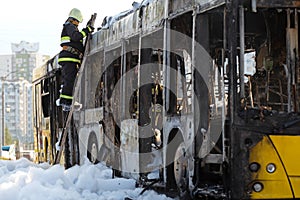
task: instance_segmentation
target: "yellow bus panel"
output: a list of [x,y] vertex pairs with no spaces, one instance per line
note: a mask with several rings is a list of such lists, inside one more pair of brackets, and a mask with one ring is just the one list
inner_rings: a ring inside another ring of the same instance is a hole
[[[260,167],[257,172],[252,172],[252,182],[249,187],[251,190],[251,199],[274,199],[293,198],[293,194],[291,190],[290,185],[283,166],[282,165],[277,153],[268,137],[264,136],[262,140],[255,145],[255,146],[251,148],[249,158],[249,163],[258,163]],[[276,170],[271,173],[267,171],[267,167],[271,164],[276,165]],[[254,192],[253,188],[255,184],[259,184],[262,186],[262,190],[258,192]]]

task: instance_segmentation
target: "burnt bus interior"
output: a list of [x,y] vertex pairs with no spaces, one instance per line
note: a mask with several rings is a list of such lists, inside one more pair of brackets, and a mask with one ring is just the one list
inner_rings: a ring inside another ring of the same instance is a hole
[[[298,45],[298,11],[294,9],[258,7],[255,13],[250,6],[246,4],[237,8],[237,22],[236,33],[232,31],[227,17],[224,13],[224,7],[217,8],[197,15],[195,28],[196,32],[195,39],[209,54],[213,60],[214,68],[224,75],[224,87],[225,97],[230,94],[234,99],[224,99],[231,107],[229,111],[227,106],[225,112],[227,118],[235,119],[234,123],[265,134],[274,134],[278,133],[299,134],[298,129],[294,128],[299,122],[299,86]],[[221,164],[199,156],[195,161],[194,184],[200,188],[205,188],[209,185],[223,185],[225,190],[230,185],[223,181],[229,166],[225,162]],[[248,151],[250,147],[259,141],[257,135],[250,138],[247,133],[234,133],[230,136],[230,131],[226,131],[222,142],[221,136],[209,154],[224,154],[230,159],[230,145],[234,152]],[[202,86],[201,77],[194,72],[195,97],[202,100],[198,107],[201,113],[199,121],[200,127],[213,128],[213,121],[212,110],[207,109],[207,105],[209,105],[219,97],[215,94],[206,98],[204,94],[208,94],[207,88]],[[190,36],[192,35],[192,16],[190,12],[172,20],[171,29],[181,32]],[[230,57],[229,45],[233,43],[236,47],[237,68],[234,76],[227,62]],[[240,159],[242,164],[233,166],[230,170],[246,174],[241,169],[249,163],[243,163],[248,158],[246,154],[242,156],[237,156],[235,162]],[[196,130],[196,153],[203,147],[203,137],[200,130]],[[239,178],[233,176],[232,183],[239,184],[251,179],[249,174]],[[174,46],[184,47],[185,42],[181,43],[177,41]],[[253,53],[250,61],[243,54]],[[240,197],[246,195],[241,191],[234,191]],[[242,140],[247,147],[239,149]],[[231,112],[238,113],[235,117],[230,116]],[[249,62],[255,63],[249,70]],[[235,139],[228,144],[230,137]],[[247,143],[253,139],[251,144]],[[214,130],[210,130],[213,135]],[[219,189],[214,187],[215,191]]]
[[121,65],[122,61],[121,52],[121,47],[117,47],[117,48],[109,50],[104,52],[105,60],[105,66],[108,66],[104,69],[103,78],[103,83],[104,87],[103,88],[104,110],[103,122],[104,126],[104,146],[105,144],[109,150],[110,148],[112,153],[109,161],[111,162],[111,166],[114,166],[115,169],[120,169],[119,159],[119,154],[118,150],[120,146],[120,121],[121,119],[119,114],[120,112],[120,91],[117,87],[119,86],[118,81],[120,80],[122,67]]
[[122,105],[123,109],[121,113],[122,119],[134,119],[138,118],[138,108],[137,104],[138,96],[137,98],[138,88],[138,74],[139,66],[138,68],[139,56],[139,38],[135,36],[125,41],[124,46],[126,54],[125,56],[126,60],[123,60],[123,69],[122,73],[124,80],[125,78],[124,83],[121,89],[127,93],[123,94],[123,103]]
[[[245,12],[245,52],[255,50],[256,54],[256,64],[257,68],[254,76],[250,78],[251,86],[247,83],[247,91],[246,96],[248,101],[246,101],[247,106],[256,107],[264,106],[270,109],[280,111],[298,111],[299,107],[298,93],[296,83],[298,82],[297,77],[299,73],[295,71],[295,67],[297,54],[298,44],[295,40],[298,38],[298,34],[295,29],[298,19],[293,16],[295,12],[287,14],[287,10],[270,9],[266,10],[260,8],[257,13],[249,12]],[[288,69],[287,64],[287,56],[290,56],[292,68]],[[289,70],[293,70],[294,77],[289,77]],[[289,85],[290,80],[293,88],[288,89]],[[289,98],[293,103],[292,107],[290,107]]]
[[[102,96],[103,82],[101,85],[99,81],[101,78],[104,63],[104,59],[103,57],[104,55],[102,50],[100,50],[91,55],[88,56],[85,63],[89,69],[90,70],[84,70],[83,72],[83,76],[82,81],[84,81],[85,82],[84,87],[81,87],[80,100],[80,102],[83,102],[85,108],[87,109],[98,108],[102,105],[103,101]],[[90,98],[85,98],[85,97],[89,97]]]
[[[245,169],[249,164],[249,153],[253,147],[261,141],[263,137],[269,137],[273,135],[299,135],[299,69],[298,52],[299,44],[298,39],[299,35],[298,28],[298,24],[299,18],[297,9],[280,7],[272,7],[272,2],[268,5],[261,3],[257,6],[255,13],[248,5],[244,5],[245,8],[239,7],[237,18],[239,22],[237,25],[237,44],[238,48],[236,54],[239,58],[238,62],[241,63],[241,54],[248,54],[254,53],[255,66],[254,71],[247,69],[246,62],[245,66],[239,65],[238,73],[244,72],[245,76],[239,76],[236,80],[236,88],[229,88],[237,94],[236,99],[230,99],[236,109],[231,109],[238,115],[230,117],[236,126],[232,128],[230,139],[231,138],[230,144],[234,153],[231,163],[230,171],[243,175],[241,176],[231,176],[231,184],[241,184],[241,187],[232,187],[232,193],[234,198],[248,198],[253,190],[251,182],[253,176],[250,171]],[[233,70],[231,68],[231,72],[226,75],[230,78]],[[245,61],[250,59],[244,57]]]
[[[224,113],[222,111],[226,100],[222,99],[224,87],[225,88],[229,86],[223,86],[224,77],[223,73],[224,47],[224,8],[223,6],[197,15],[195,21],[195,40],[207,53],[210,58],[205,65],[203,62],[203,55],[195,55],[196,70],[194,70],[194,87],[195,97],[197,100],[195,103],[196,111],[200,112],[199,120],[196,112],[195,115],[195,123],[198,122],[199,124],[195,130],[195,161],[194,174],[192,182],[196,189],[192,191],[194,195],[200,198],[211,198],[213,195],[216,199],[220,198],[220,199],[224,198],[225,186],[224,181],[226,169],[223,154],[225,154],[223,140],[221,133],[223,131],[220,127]],[[207,77],[210,85],[207,88],[203,75]],[[197,50],[198,54],[203,51]],[[205,150],[205,146],[209,147]]]
[[[241,84],[236,84],[238,95],[236,98],[236,112],[238,116],[234,122],[252,130],[256,129],[263,134],[298,134],[297,126],[299,125],[299,115],[296,113],[299,112],[299,82],[298,39],[299,35],[298,30],[298,22],[299,18],[297,9],[279,8],[265,8],[267,7],[257,8],[257,12],[252,12],[249,8],[245,7],[242,11],[240,7],[239,13],[244,15],[244,20],[239,19],[237,46],[238,44],[237,55],[241,53],[243,48],[245,54],[255,52],[255,73],[251,74],[251,72],[242,77],[240,76],[237,81],[244,79]],[[244,29],[244,33],[239,31]],[[240,73],[243,70],[239,69]]]

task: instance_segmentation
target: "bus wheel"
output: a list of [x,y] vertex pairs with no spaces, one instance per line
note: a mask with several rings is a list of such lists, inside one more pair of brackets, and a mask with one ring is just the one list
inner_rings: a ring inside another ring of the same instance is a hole
[[182,141],[178,147],[175,153],[174,168],[174,173],[175,181],[180,190],[181,190],[185,191],[187,187],[187,177],[187,160],[186,156],[185,147],[184,143]]
[[167,170],[167,185],[170,190],[171,193],[176,193],[181,198],[189,196],[188,189],[188,170],[187,168],[188,164],[188,160],[186,156],[186,151],[184,142],[180,141],[176,149],[177,150],[173,151],[169,148],[168,155],[171,160],[173,157],[173,162],[168,165]]
[[98,157],[98,144],[96,136],[94,133],[91,133],[89,137],[88,141],[87,156],[91,163],[96,164],[99,162]]

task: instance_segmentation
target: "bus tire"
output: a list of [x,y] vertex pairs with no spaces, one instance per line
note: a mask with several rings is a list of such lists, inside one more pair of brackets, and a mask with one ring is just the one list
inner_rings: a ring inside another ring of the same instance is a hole
[[189,179],[188,172],[188,160],[186,156],[186,149],[185,145],[181,136],[180,137],[178,136],[179,132],[174,136],[174,137],[171,142],[172,144],[168,146],[167,155],[169,162],[168,160],[167,173],[167,186],[171,195],[177,194],[180,198],[181,199],[185,199],[189,196],[188,187],[188,177]]

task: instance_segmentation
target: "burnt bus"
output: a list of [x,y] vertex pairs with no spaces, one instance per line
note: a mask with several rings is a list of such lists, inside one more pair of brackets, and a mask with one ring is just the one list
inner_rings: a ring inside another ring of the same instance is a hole
[[82,106],[80,110],[74,110],[69,127],[64,126],[66,113],[54,104],[58,97],[61,83],[61,69],[55,56],[44,65],[34,70],[35,148],[38,162],[53,162],[57,152],[57,143],[61,136],[62,130],[66,128],[68,134],[61,163],[67,167],[84,162],[86,157],[94,164],[100,162],[112,168],[114,176],[134,178],[141,187],[157,189],[171,196],[177,196],[183,199],[191,198],[198,199],[287,199],[300,198],[300,150],[299,81],[300,83],[298,27],[300,1],[258,0],[238,0],[234,1],[218,0],[144,0],[137,6],[112,17],[107,17],[88,42],[76,84],[73,102],[79,102]]

